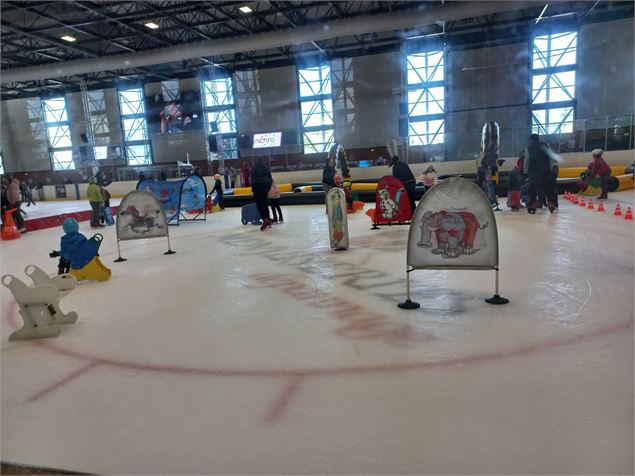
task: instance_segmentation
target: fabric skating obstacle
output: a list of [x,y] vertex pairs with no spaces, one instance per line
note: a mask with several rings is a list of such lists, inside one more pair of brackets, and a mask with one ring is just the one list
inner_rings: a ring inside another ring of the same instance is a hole
[[505,304],[510,302],[499,295],[499,247],[496,220],[488,198],[477,185],[463,178],[452,177],[433,187],[420,201],[413,215],[408,238],[406,264],[406,300],[397,305],[403,309],[415,309],[419,307],[418,303],[411,300],[410,289],[410,273],[416,270],[432,269],[495,270],[495,291],[493,297],[484,300],[490,304]]
[[7,274],[2,277],[2,284],[11,291],[19,307],[19,313],[23,320],[23,327],[9,336],[9,341],[56,337],[61,333],[61,325],[77,322],[78,314],[72,311],[67,313],[62,312],[59,306],[59,302],[62,292],[72,290],[77,284],[76,278],[69,275],[62,275],[51,278],[41,269],[33,265],[25,267],[25,272],[32,280],[35,286],[31,287],[13,275]]

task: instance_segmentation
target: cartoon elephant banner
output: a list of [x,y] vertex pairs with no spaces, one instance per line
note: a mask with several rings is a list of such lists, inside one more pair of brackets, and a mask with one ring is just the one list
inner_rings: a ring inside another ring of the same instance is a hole
[[160,202],[151,192],[143,190],[132,191],[125,195],[120,204],[116,222],[117,240],[127,240],[151,238],[164,237],[168,235],[168,229],[166,217],[164,211]]
[[495,269],[499,260],[497,227],[494,214],[486,196],[476,184],[463,178],[453,177],[443,181],[428,191],[419,203],[412,219],[409,234],[407,258],[407,264],[414,269],[428,268],[439,269]]

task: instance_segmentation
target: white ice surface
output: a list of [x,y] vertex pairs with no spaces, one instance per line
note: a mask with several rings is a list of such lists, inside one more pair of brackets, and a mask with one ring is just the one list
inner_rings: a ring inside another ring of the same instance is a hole
[[[9,291],[2,286],[2,391],[1,459],[6,461],[104,474],[314,473],[574,473],[633,473],[633,222],[576,207],[563,200],[556,215],[498,212],[501,260],[501,294],[512,301],[506,306],[491,306],[482,301],[493,293],[494,273],[481,271],[420,271],[412,273],[413,298],[423,305],[418,311],[399,310],[395,304],[404,297],[406,226],[370,231],[370,219],[361,213],[349,216],[350,250],[337,252],[330,249],[324,206],[283,207],[286,222],[262,233],[257,226],[240,224],[239,208],[212,214],[205,223],[187,223],[169,229],[175,255],[165,256],[166,239],[121,242],[125,263],[113,263],[117,251],[114,227],[105,228],[101,256],[114,275],[109,282],[82,284],[62,299],[62,309],[78,311],[80,321],[64,328],[60,337],[35,343],[6,341],[19,319]],[[18,240],[0,243],[0,271],[25,279],[24,266],[33,263],[53,273],[58,262],[47,255],[59,246],[60,228],[30,233]],[[633,191],[613,194],[607,204],[611,213],[617,201],[633,203]],[[91,231],[85,221],[80,229],[89,236]]]
[[[54,215],[84,211],[90,211],[90,204],[85,200],[59,200],[57,201],[38,201],[35,206],[33,205],[27,207],[26,205],[22,204],[22,208],[26,213],[25,219],[27,220],[40,218]],[[110,202],[110,206],[116,206],[122,201],[118,198],[113,198]]]

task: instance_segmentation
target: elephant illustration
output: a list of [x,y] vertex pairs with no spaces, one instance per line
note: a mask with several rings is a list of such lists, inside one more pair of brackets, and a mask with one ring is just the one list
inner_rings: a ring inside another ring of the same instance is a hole
[[436,242],[436,248],[430,250],[432,253],[441,255],[445,258],[457,258],[463,254],[470,255],[480,251],[474,248],[474,243],[477,231],[487,228],[488,222],[481,226],[474,214],[467,212],[452,212],[442,211],[436,212],[428,211],[424,213],[421,222],[421,236],[420,240],[417,244],[418,247],[427,248],[433,248],[432,235],[434,231]]

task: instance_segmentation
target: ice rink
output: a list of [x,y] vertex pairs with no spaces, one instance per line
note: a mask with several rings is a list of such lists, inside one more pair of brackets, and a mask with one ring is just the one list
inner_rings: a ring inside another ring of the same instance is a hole
[[[505,306],[491,306],[482,301],[493,294],[493,271],[413,271],[412,295],[423,307],[411,312],[396,307],[405,294],[406,226],[371,231],[369,218],[361,213],[349,216],[350,250],[337,252],[330,250],[324,206],[283,207],[286,222],[261,233],[258,226],[242,225],[238,208],[208,216],[208,220],[169,228],[174,255],[165,257],[166,239],[121,242],[121,252],[128,262],[113,263],[117,251],[114,226],[105,229],[100,259],[114,274],[108,283],[82,283],[61,300],[62,309],[78,311],[80,318],[54,339],[8,343],[7,337],[21,322],[9,291],[2,286],[2,461],[106,474],[310,473],[633,474],[633,223],[611,215],[617,202],[633,206],[633,191],[610,194],[605,214],[583,209],[561,199],[557,213],[497,212],[501,261],[501,294],[512,302]],[[32,263],[54,274],[58,262],[47,255],[59,246],[60,228],[32,232],[18,240],[0,243],[1,270],[28,282],[23,269]],[[87,222],[81,222],[81,232],[92,234]]]

